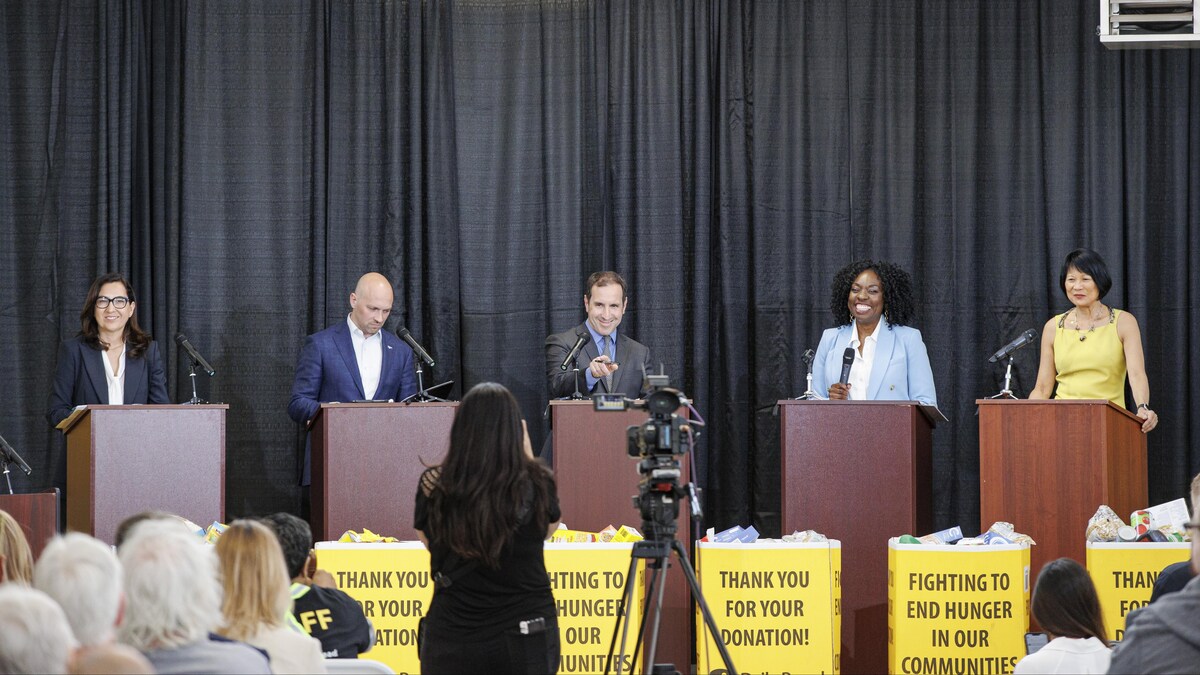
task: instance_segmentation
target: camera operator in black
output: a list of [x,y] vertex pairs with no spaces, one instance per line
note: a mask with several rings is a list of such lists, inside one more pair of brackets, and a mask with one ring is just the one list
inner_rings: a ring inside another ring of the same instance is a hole
[[560,650],[555,604],[543,558],[543,542],[556,529],[560,513],[553,476],[545,465],[535,459],[516,400],[508,390],[496,383],[482,383],[471,389],[459,404],[452,427],[449,449],[442,464],[423,473],[416,495],[414,525],[430,552],[431,571],[435,584],[432,602],[419,630],[421,671],[427,675],[482,671],[493,673],[556,673]]

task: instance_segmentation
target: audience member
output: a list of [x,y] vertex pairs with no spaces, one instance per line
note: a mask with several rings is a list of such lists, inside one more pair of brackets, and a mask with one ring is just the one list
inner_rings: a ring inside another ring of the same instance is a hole
[[40,591],[17,583],[0,584],[0,674],[35,673],[67,673],[74,649],[78,646],[61,608],[50,598]]
[[8,581],[29,584],[32,580],[32,573],[33,563],[31,550],[20,524],[7,512],[0,510],[0,582]]
[[290,583],[280,545],[271,530],[262,523],[248,520],[235,520],[215,544],[225,591],[223,605],[224,626],[219,632],[225,636],[267,650],[273,673],[326,673],[319,640],[289,627],[287,620],[291,609]]
[[1062,673],[1106,673],[1112,653],[1108,646],[1098,596],[1090,576],[1080,564],[1069,558],[1059,558],[1044,565],[1038,577],[1031,602],[1031,613],[1051,641],[1040,650],[1023,658],[1014,668],[1014,675]]
[[123,606],[123,582],[120,564],[111,548],[93,537],[77,532],[72,532],[61,537],[57,537],[48,544],[36,564],[33,577],[34,586],[55,600],[65,613],[77,640],[85,647],[113,642]]
[[373,645],[373,630],[360,605],[350,596],[337,588],[332,576],[323,570],[316,570],[316,560],[313,554],[311,529],[308,523],[292,514],[277,513],[261,519],[274,531],[282,548],[289,575],[292,579],[291,591],[293,620],[305,631],[320,640],[325,658],[356,658],[360,653],[368,651]]
[[73,666],[69,668],[70,675],[104,675],[114,673],[121,673],[125,675],[151,675],[155,673],[152,665],[142,654],[132,647],[117,643],[108,643],[83,648],[77,651]]
[[413,525],[430,552],[430,566],[435,585],[429,608],[419,628],[421,672],[425,674],[470,672],[485,665],[492,672],[523,673],[557,673],[561,651],[555,603],[544,559],[544,540],[554,531],[560,516],[554,477],[546,466],[535,459],[517,401],[507,389],[496,383],[480,383],[467,392],[454,415],[448,450],[441,464],[423,472],[416,493]]
[[[1195,673],[1200,667],[1200,576],[1192,578],[1182,590],[1165,595],[1157,602],[1147,606],[1128,622],[1123,641],[1114,646],[1109,673]],[[1200,513],[1194,513],[1188,526],[1191,536],[1191,562],[1194,571],[1200,572]]]
[[167,512],[159,510],[146,510],[128,517],[119,523],[114,535],[114,546],[119,550],[132,533],[133,529],[142,522],[164,520],[168,521],[177,520],[183,522],[179,517]]
[[221,587],[218,581],[216,559],[211,548],[179,522],[171,520],[152,520],[134,526],[119,550],[119,558],[124,570],[126,609],[118,634],[121,641],[134,647],[145,655],[158,673],[172,674],[228,672],[251,673],[271,673],[268,660],[261,652],[248,645],[209,639],[209,633],[221,624]]

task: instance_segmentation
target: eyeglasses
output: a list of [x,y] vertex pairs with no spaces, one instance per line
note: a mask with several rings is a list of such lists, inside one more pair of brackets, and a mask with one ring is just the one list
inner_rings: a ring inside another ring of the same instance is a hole
[[103,309],[108,307],[110,303],[116,308],[121,309],[125,308],[130,302],[129,298],[125,296],[119,296],[112,298],[104,296],[99,296],[96,300],[95,304],[97,308]]

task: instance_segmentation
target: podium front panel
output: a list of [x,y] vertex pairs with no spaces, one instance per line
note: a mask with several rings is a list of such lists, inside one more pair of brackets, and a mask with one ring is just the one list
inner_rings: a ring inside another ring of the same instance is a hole
[[134,405],[126,406],[89,406],[84,418],[68,430],[68,528],[88,533],[111,544],[118,524],[128,516],[147,510],[160,510],[182,516],[203,527],[216,520],[224,522],[225,422],[227,405]]
[[1086,561],[1085,540],[1087,522],[1101,504],[1108,504],[1124,519],[1135,509],[1147,507],[1146,440],[1137,418],[1105,400],[1079,401],[979,400],[981,530],[998,520],[1012,522],[1018,532],[1029,534],[1037,544],[1032,550],[1032,572],[1035,578],[1044,563],[1060,557],[1071,557],[1082,564]]
[[427,467],[440,463],[446,452],[457,403],[416,403],[322,404],[311,434],[312,485],[311,490],[313,530],[315,540],[336,541],[345,531],[369,529],[378,534],[395,537],[403,541],[417,539],[412,517],[419,477]]
[[886,673],[888,650],[887,583],[888,539],[905,533],[922,534],[932,530],[931,457],[932,426],[915,402],[837,401],[786,401],[780,401],[781,447],[781,510],[783,534],[811,529],[842,542],[842,626],[841,665],[844,673]]

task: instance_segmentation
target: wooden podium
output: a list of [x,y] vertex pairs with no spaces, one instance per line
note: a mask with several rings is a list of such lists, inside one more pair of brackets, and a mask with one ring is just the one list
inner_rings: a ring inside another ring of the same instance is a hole
[[1037,544],[1031,550],[1031,583],[1045,562],[1064,556],[1085,564],[1087,522],[1100,505],[1107,504],[1124,520],[1136,509],[1148,506],[1146,450],[1146,436],[1141,432],[1141,419],[1107,400],[1028,400],[979,399],[981,531],[999,520],[1011,522],[1018,532],[1029,534]]
[[[641,514],[632,502],[639,489],[638,458],[628,456],[628,426],[644,424],[650,416],[645,410],[627,410],[623,412],[595,412],[591,400],[579,401],[562,400],[549,402],[553,451],[552,459],[563,522],[573,530],[598,531],[611,524],[618,527],[624,524],[641,529]],[[694,650],[691,635],[692,611],[686,577],[673,561],[667,577],[656,662],[673,663],[680,672],[689,672]],[[683,500],[677,524],[677,537],[688,551],[692,550],[690,504]],[[683,471],[679,482],[682,486],[690,480],[686,457],[680,460]],[[633,637],[628,644],[632,650]],[[649,646],[649,635],[644,645]]]
[[425,403],[327,403],[321,405],[311,427],[311,497],[313,534],[316,541],[336,541],[345,531],[369,529],[378,534],[405,540],[417,540],[412,521],[418,479],[427,467],[440,463],[448,448],[451,427],[457,404],[453,402],[429,402]]
[[889,538],[905,534],[921,535],[932,531],[931,460],[931,434],[938,421],[945,420],[935,408],[914,402],[779,400],[781,432],[781,516],[783,534],[812,529],[842,543],[842,638],[841,665],[843,673],[882,673],[887,671],[888,639],[887,605],[888,601],[887,564]]
[[130,515],[153,509],[180,515],[202,526],[225,519],[225,421],[228,404],[207,405],[93,405],[75,411],[58,426],[67,435],[67,528],[89,534],[111,544],[118,524]]
[[35,562],[46,545],[57,533],[58,523],[58,488],[52,488],[41,492],[26,494],[0,494],[0,509],[8,513],[22,526],[23,532],[30,546]]

